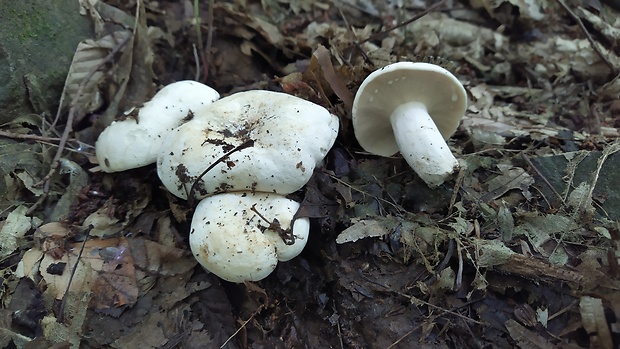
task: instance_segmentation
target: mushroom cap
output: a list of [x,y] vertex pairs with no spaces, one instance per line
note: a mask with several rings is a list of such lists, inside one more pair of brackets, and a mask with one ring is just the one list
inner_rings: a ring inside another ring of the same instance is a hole
[[311,177],[315,168],[324,158],[336,139],[339,124],[337,117],[329,113],[325,108],[305,100],[287,94],[267,91],[249,91],[234,94],[217,101],[202,113],[196,113],[194,119],[177,128],[165,139],[157,163],[158,175],[164,185],[174,195],[186,199],[193,184],[204,171],[221,157],[246,141],[254,140],[253,146],[234,152],[203,176],[196,186],[195,197],[202,198],[215,193],[238,191],[255,191],[288,194],[300,189]]
[[219,194],[203,199],[197,206],[192,220],[189,240],[192,253],[202,266],[222,279],[232,282],[257,281],[266,277],[275,269],[278,260],[285,261],[297,256],[303,249],[308,239],[309,227],[309,218],[299,218],[294,221],[292,233],[295,237],[295,244],[285,245],[277,232],[267,229],[270,224],[253,211],[252,206],[266,219],[270,221],[277,219],[282,229],[289,229],[294,215],[299,208],[299,203],[277,194],[243,192]]
[[384,156],[391,156],[399,151],[390,120],[391,113],[400,105],[411,102],[418,102],[424,104],[442,136],[447,139],[454,133],[467,107],[467,96],[464,88],[457,78],[444,68],[430,63],[399,62],[387,66],[372,73],[363,81],[356,94],[352,109],[352,119],[355,135],[361,146],[367,151],[374,154]]
[[179,81],[166,86],[155,94],[151,100],[147,102],[139,110],[135,117],[130,116],[121,121],[115,121],[101,133],[96,143],[96,155],[102,170],[106,172],[118,172],[147,165],[155,162],[165,135],[191,117],[193,113],[198,113],[219,98],[219,93],[210,87],[194,81]]

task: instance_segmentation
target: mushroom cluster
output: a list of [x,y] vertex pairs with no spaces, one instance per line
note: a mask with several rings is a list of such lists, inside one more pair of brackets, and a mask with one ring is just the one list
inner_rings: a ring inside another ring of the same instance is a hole
[[[105,172],[123,171],[156,162],[158,176],[171,194],[183,199],[200,200],[191,223],[190,246],[193,254],[203,267],[223,279],[233,282],[255,281],[263,279],[275,269],[277,262],[290,260],[302,251],[308,239],[309,223],[307,218],[296,218],[300,204],[285,197],[305,185],[335,142],[339,125],[338,118],[321,106],[287,94],[267,91],[250,91],[237,93],[221,99],[215,90],[195,82],[183,81],[165,87],[140,109],[136,116],[130,116],[109,126],[100,136],[96,144],[97,159]],[[425,63],[401,62],[389,65],[370,74],[361,85],[355,97],[352,109],[353,125],[356,137],[365,150],[376,155],[391,156],[399,151],[421,179],[431,187],[440,185],[459,169],[459,164],[445,142],[455,131],[467,105],[466,92],[456,77],[441,67]]]
[[435,187],[440,185],[458,171],[460,165],[445,141],[455,132],[467,106],[467,96],[464,88],[455,76],[442,67],[427,63],[398,62],[373,72],[363,81],[355,97],[352,109],[352,118],[355,135],[362,148],[375,155],[390,156],[400,151],[409,165],[429,187]]
[[249,91],[234,94],[216,101],[203,111],[194,113],[193,118],[171,132],[163,141],[162,150],[157,159],[157,172],[162,182],[171,193],[183,199],[201,199],[195,210],[190,232],[190,247],[195,257],[203,267],[223,279],[232,282],[256,281],[264,278],[274,270],[278,261],[287,261],[298,255],[306,244],[309,232],[308,218],[294,218],[300,204],[284,196],[296,191],[308,182],[316,166],[320,164],[335,141],[338,131],[338,119],[321,106],[287,94],[267,91]]
[[147,165],[156,162],[158,175],[169,192],[183,199],[202,199],[197,206],[191,223],[190,246],[194,255],[203,267],[223,279],[233,282],[256,281],[264,278],[274,270],[278,261],[288,261],[301,253],[309,236],[309,220],[305,218],[294,218],[300,204],[284,196],[304,187],[335,141],[338,131],[338,119],[321,106],[287,94],[265,91],[252,91],[237,93],[222,99],[216,91],[207,86],[191,81],[181,81],[164,87],[136,113],[114,122],[102,132],[96,143],[96,153],[101,169],[106,172],[122,171]]

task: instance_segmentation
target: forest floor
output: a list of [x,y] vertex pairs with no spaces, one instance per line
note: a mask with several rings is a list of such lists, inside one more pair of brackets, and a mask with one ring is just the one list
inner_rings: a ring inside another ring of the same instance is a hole
[[[201,1],[196,12],[192,1],[81,1],[85,15],[93,19],[96,37],[77,48],[64,91],[59,123],[52,117],[18,118],[2,127],[2,137],[15,140],[0,150],[0,170],[7,184],[0,224],[2,282],[0,316],[0,347],[15,348],[619,348],[620,338],[620,13],[617,2],[544,0],[471,1],[265,0]],[[302,253],[259,282],[228,283],[202,269],[189,252],[188,233],[193,207],[166,192],[153,165],[113,174],[99,172],[93,150],[98,135],[114,118],[147,101],[161,86],[187,79],[206,83],[225,96],[245,90],[261,89],[286,92],[321,105],[339,118],[340,130],[336,143],[306,186],[294,195],[311,221],[311,237]],[[438,64],[455,74],[466,88],[470,105],[449,146],[464,166],[456,178],[430,190],[398,154],[389,158],[370,155],[357,144],[351,123],[351,101],[362,81],[373,71],[397,61],[422,61]]]

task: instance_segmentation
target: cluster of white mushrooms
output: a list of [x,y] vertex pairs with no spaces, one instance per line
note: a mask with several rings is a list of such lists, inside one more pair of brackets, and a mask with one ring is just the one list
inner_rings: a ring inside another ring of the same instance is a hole
[[307,218],[294,218],[300,204],[285,197],[304,186],[334,143],[338,132],[339,119],[320,106],[288,94],[265,91],[252,91],[237,93],[221,99],[216,91],[207,86],[192,81],[182,81],[166,86],[138,111],[137,116],[114,122],[102,132],[96,144],[97,157],[103,171],[112,172],[135,168],[156,162],[159,177],[169,192],[180,198],[201,200],[197,206],[191,223],[190,246],[195,257],[205,268],[223,279],[233,282],[254,281],[263,279],[275,269],[278,261],[287,261],[301,253],[309,236],[309,222]]
[[[250,91],[233,94],[220,100],[218,92],[209,87],[193,81],[181,81],[164,87],[136,113],[114,122],[102,132],[96,144],[97,159],[103,172],[115,172],[157,163],[157,172],[167,191],[180,198],[199,201],[191,223],[190,246],[194,255],[203,267],[223,279],[233,282],[255,281],[263,279],[273,271],[279,261],[287,261],[301,253],[308,239],[310,225],[307,218],[295,216],[300,204],[284,196],[303,188],[334,143],[338,132],[339,119],[320,106],[288,94],[265,91]],[[443,68],[427,63],[402,62],[390,65],[369,75],[359,88],[353,104],[353,124],[358,141],[365,150],[376,155],[390,156],[400,151],[408,163],[429,186],[439,186],[460,168],[445,141],[455,130],[466,108],[466,95],[463,87],[455,77]]]

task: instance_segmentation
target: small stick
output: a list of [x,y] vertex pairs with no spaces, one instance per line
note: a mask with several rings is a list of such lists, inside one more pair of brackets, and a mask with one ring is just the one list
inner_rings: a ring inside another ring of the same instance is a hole
[[197,188],[199,181],[212,169],[218,164],[225,160],[231,155],[236,152],[252,146],[254,145],[254,140],[250,139],[240,145],[236,147],[227,153],[223,155],[214,162],[205,170],[198,176],[190,188],[189,194],[187,192],[188,198],[189,206],[193,206],[195,198],[194,199],[194,194]]
[[581,30],[584,34],[595,52],[599,57],[608,67],[610,71],[613,75],[618,75],[618,70],[614,66],[601,51],[587,30],[587,29],[579,17],[561,0],[557,0],[558,2],[569,14],[578,24]]
[[205,54],[204,71],[204,80],[206,83],[209,73],[209,63],[211,59],[211,52],[213,37],[213,24],[214,18],[213,11],[214,13],[215,0],[209,0],[209,6],[207,14],[207,24],[208,26],[207,41],[205,49]]
[[397,25],[391,28],[385,30],[381,32],[376,33],[372,35],[358,43],[356,43],[356,46],[375,39],[384,34],[390,32],[407,25],[423,17],[429,13],[437,9],[444,4],[448,0],[442,0],[427,8],[427,9],[422,12],[408,20]]
[[256,213],[261,219],[269,224],[269,226],[262,229],[264,234],[264,230],[272,230],[277,232],[280,237],[286,245],[293,245],[295,242],[295,237],[292,232],[294,222],[296,217],[292,219],[289,229],[283,229],[279,222],[275,217],[273,221],[270,221],[256,209],[256,204],[253,204],[250,209],[252,211]]
[[69,292],[70,286],[77,269],[87,241],[91,230],[95,227],[92,224],[87,227],[86,235],[82,244],[74,266],[71,273],[65,292],[63,295],[59,311],[59,314],[57,318],[57,323],[63,323],[64,319],[64,310],[67,296]]
[[[4,137],[14,139],[28,140],[32,140],[46,142],[58,142],[62,139],[61,138],[41,136],[37,135],[29,134],[21,134],[5,131],[0,130],[0,137]],[[72,139],[69,141],[73,141],[76,139]]]

